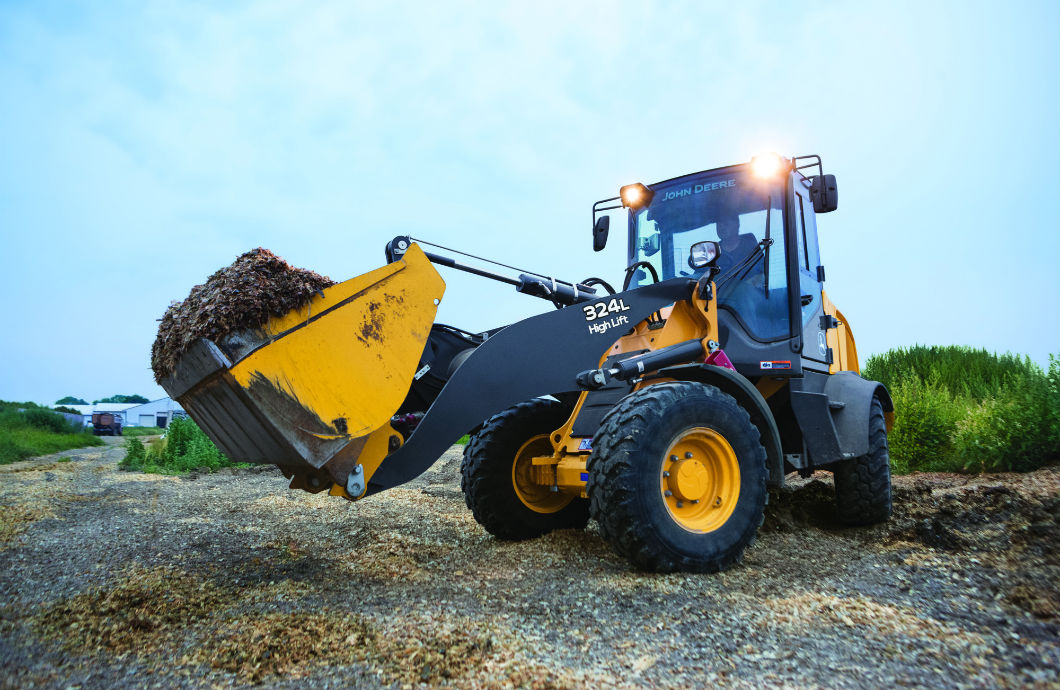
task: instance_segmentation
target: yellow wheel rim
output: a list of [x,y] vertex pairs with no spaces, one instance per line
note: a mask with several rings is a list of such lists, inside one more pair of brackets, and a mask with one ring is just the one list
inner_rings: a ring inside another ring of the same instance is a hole
[[546,471],[553,469],[548,466],[535,467],[532,462],[532,457],[552,455],[553,450],[548,433],[530,438],[517,452],[512,465],[512,482],[516,495],[525,506],[536,512],[546,514],[557,512],[565,507],[573,500],[574,496],[552,491],[550,486],[541,481]]
[[660,473],[660,489],[668,512],[678,525],[691,532],[706,533],[719,529],[731,516],[738,501],[740,490],[740,472],[737,457],[731,446],[720,433],[704,427],[694,427],[680,434],[672,443],[663,460]]

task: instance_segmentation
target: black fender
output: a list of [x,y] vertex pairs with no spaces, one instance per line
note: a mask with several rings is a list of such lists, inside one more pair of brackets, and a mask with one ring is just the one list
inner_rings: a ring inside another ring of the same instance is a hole
[[[685,278],[676,278],[531,317],[506,327],[479,345],[448,381],[415,430],[402,446],[390,453],[369,479],[367,493],[372,494],[404,483],[422,474],[463,434],[479,426],[489,417],[521,402],[541,396],[579,390],[576,380],[578,373],[597,367],[602,357],[619,337],[660,308],[691,297],[696,281]],[[596,318],[589,305],[601,303],[623,307]]]
[[749,380],[732,370],[718,366],[703,364],[692,364],[666,368],[659,371],[656,377],[661,377],[699,382],[713,386],[734,398],[749,413],[752,423],[759,429],[761,442],[767,453],[768,484],[772,489],[784,486],[784,459],[779,430],[772,412],[763,396]]
[[855,372],[844,371],[829,375],[806,372],[802,379],[791,379],[791,397],[792,407],[814,467],[821,467],[865,455],[869,450],[868,426],[872,400],[878,397],[885,413],[893,413],[893,403],[885,386],[878,382],[865,379]]
[[829,376],[823,392],[827,395],[830,402],[839,402],[843,404],[841,408],[833,410],[833,416],[840,447],[844,454],[851,453],[853,457],[859,457],[869,452],[869,441],[868,430],[872,398],[879,398],[885,414],[893,412],[893,403],[888,391],[882,383],[865,379],[853,372],[840,372]]

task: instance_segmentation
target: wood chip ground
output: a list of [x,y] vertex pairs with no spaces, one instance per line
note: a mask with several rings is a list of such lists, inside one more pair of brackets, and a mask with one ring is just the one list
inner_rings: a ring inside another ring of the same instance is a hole
[[466,510],[458,487],[459,449],[450,452],[414,483],[357,503],[287,490],[278,470],[258,468],[176,478],[116,471],[122,448],[114,445],[0,467],[0,688],[436,688],[868,688],[1056,688],[1060,665],[1060,528],[1060,470],[1053,468],[1025,475],[917,475],[895,479],[895,519],[868,529],[841,529],[831,520],[831,481],[823,474],[774,494],[765,525],[742,565],[721,575],[654,575],[634,571],[603,542],[594,526],[520,543],[501,543],[483,532]]

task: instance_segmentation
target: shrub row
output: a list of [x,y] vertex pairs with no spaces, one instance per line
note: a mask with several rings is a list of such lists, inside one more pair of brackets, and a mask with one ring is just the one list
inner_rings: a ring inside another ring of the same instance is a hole
[[72,424],[62,415],[36,405],[25,403],[9,403],[0,401],[0,464],[6,464],[27,458],[75,448],[102,445],[103,442],[80,425]]
[[916,346],[870,357],[862,372],[865,378],[881,381],[888,387],[895,405],[895,422],[889,436],[892,465],[895,472],[930,471],[979,472],[988,471],[1030,471],[1056,460],[1060,451],[1060,359],[1051,356],[1047,372],[1027,358],[1009,354],[1001,355],[959,346],[938,347]]
[[150,441],[146,446],[139,438],[132,437],[126,440],[126,454],[118,466],[123,469],[162,474],[179,474],[194,470],[204,470],[212,472],[222,467],[238,466],[221,453],[213,443],[190,418],[173,419],[168,427],[164,437]]

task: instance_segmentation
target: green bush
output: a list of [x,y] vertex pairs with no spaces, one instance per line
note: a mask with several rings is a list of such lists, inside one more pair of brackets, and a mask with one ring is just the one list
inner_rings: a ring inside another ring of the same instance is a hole
[[147,462],[147,452],[143,443],[138,438],[132,437],[125,440],[126,453],[123,459],[119,462],[119,466],[124,469],[135,470],[142,470]]
[[918,346],[898,348],[881,355],[870,357],[864,368],[863,375],[867,378],[879,381],[891,388],[899,379],[916,378],[922,381],[932,380],[956,396],[967,396],[977,399],[984,399],[994,395],[1028,376],[1042,376],[1042,371],[1026,357],[1010,354],[998,355],[985,350],[959,346]]
[[13,427],[0,427],[0,464],[6,464],[29,458],[72,449],[103,445],[103,441],[89,433],[67,433],[59,434],[29,426]]
[[1009,354],[999,355],[959,346],[937,347],[917,346],[907,349],[897,349],[868,359],[862,375],[887,384],[895,404],[895,422],[889,438],[893,469],[897,472],[925,471],[1030,471],[1055,460],[1060,452],[1060,361],[1051,355],[1048,372],[1024,357]]
[[29,426],[50,431],[54,433],[77,433],[83,425],[73,425],[62,415],[48,410],[37,408],[25,410],[21,413]]
[[63,415],[42,408],[14,409],[8,408],[0,413],[0,428],[20,428],[29,427],[61,434],[78,433],[82,431],[82,425],[71,424]]
[[915,378],[900,379],[890,390],[896,412],[894,425],[888,437],[893,469],[898,473],[907,473],[914,470],[942,470],[948,467],[953,448],[953,436],[956,425],[961,416],[961,406],[948,391],[936,382],[923,382]]
[[0,464],[5,464],[28,458],[76,448],[104,445],[102,441],[79,425],[71,425],[63,416],[31,403],[11,403],[0,400]]
[[195,470],[204,470],[212,472],[222,467],[239,466],[227,459],[191,419],[174,419],[168,427],[164,438],[151,441],[147,447],[137,438],[130,438],[126,443],[126,455],[119,464],[122,469],[164,474],[180,474]]

